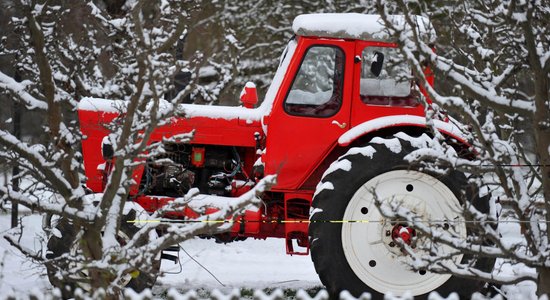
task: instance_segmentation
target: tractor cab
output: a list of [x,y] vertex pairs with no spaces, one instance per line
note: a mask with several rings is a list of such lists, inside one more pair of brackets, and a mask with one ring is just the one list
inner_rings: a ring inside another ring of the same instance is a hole
[[[351,141],[338,141],[341,137],[354,132],[360,137],[363,133],[354,128],[371,121],[398,116],[415,116],[422,120],[424,113],[421,90],[412,79],[412,72],[378,15],[346,14],[312,14],[298,16],[292,25],[297,38],[290,45],[292,56],[285,76],[280,84],[269,115],[263,118],[268,133],[266,139],[266,174],[280,174],[276,189],[289,190],[313,190],[329,163],[341,155]],[[429,28],[428,21],[419,17],[417,22],[423,22],[419,28]],[[398,23],[405,21],[397,17],[393,17]],[[389,127],[397,124],[384,124]]]

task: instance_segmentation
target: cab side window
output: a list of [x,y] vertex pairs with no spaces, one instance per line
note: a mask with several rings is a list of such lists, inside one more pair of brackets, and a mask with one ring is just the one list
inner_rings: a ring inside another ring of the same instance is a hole
[[415,106],[419,104],[418,99],[418,92],[412,88],[411,70],[408,64],[404,63],[397,49],[385,47],[366,47],[362,53],[362,60],[360,86],[360,96],[362,101],[367,104],[376,105],[407,106]]
[[345,56],[341,49],[336,47],[335,46],[314,46],[308,49],[285,100],[284,107],[286,112],[292,115],[310,116],[319,117],[328,117],[333,115],[338,112],[342,103],[342,93]]

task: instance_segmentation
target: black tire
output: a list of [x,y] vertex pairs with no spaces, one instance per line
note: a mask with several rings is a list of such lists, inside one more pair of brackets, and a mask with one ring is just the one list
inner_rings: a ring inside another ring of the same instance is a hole
[[[462,204],[465,198],[482,212],[488,212],[488,206],[487,199],[477,199],[477,189],[468,185],[464,174],[456,171],[451,171],[445,175],[431,173],[414,166],[404,160],[405,155],[416,149],[428,146],[420,146],[427,136],[412,138],[400,132],[394,137],[387,139],[376,138],[362,148],[353,148],[335,162],[324,175],[313,199],[309,229],[311,256],[316,270],[322,282],[328,290],[331,298],[337,299],[341,291],[346,290],[356,297],[365,292],[370,293],[373,299],[382,299],[384,294],[370,287],[355,274],[345,255],[343,247],[343,223],[327,222],[333,220],[343,220],[346,209],[352,198],[359,189],[370,180],[380,175],[391,171],[402,170],[412,170],[419,171],[436,179],[443,183]],[[483,286],[483,282],[452,277],[434,290],[445,297],[453,291],[469,298],[473,292],[480,290]],[[464,255],[461,262],[469,260],[473,262],[476,268],[487,271],[492,269],[494,263],[493,259],[471,257]],[[353,226],[379,226],[374,223],[361,223]],[[428,292],[414,297],[425,298],[430,293]],[[403,269],[407,268],[403,263]],[[470,229],[466,228],[471,235]]]
[[[48,259],[54,259],[69,252],[76,241],[77,232],[72,224],[66,219],[63,218],[58,221],[56,228],[61,235],[60,237],[52,235],[47,244],[48,251],[46,257]],[[159,256],[152,261],[150,265],[144,265],[143,268],[138,269],[139,275],[131,279],[126,286],[137,292],[153,287],[159,274],[161,261]],[[46,264],[48,278],[51,284],[61,290],[63,299],[74,298],[74,292],[78,285],[76,282],[68,282],[58,276],[58,270],[67,268],[69,263],[61,261]],[[127,214],[123,215],[121,222],[120,231],[130,239],[136,234],[139,229],[132,223],[126,221],[136,220],[136,211],[132,208]],[[147,238],[138,242],[137,247],[148,243]]]

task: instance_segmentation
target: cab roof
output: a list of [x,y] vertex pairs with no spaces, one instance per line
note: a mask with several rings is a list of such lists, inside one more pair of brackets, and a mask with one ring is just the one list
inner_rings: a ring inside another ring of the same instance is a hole
[[[380,15],[373,15],[354,13],[325,13],[323,14],[305,14],[297,16],[294,21],[292,28],[295,34],[301,36],[308,36],[334,38],[363,40],[383,42],[394,42],[395,38],[391,37]],[[433,42],[435,39],[435,32],[430,22],[427,18],[420,16],[415,16],[416,29],[422,38],[428,42]],[[407,24],[404,15],[391,15],[388,19],[399,28],[405,28],[411,33],[410,26],[402,26]]]

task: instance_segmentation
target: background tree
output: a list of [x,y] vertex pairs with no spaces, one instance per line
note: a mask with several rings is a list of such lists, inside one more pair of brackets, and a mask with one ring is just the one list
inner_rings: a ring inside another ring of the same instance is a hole
[[[216,53],[214,57],[210,57],[204,66],[200,82],[204,87],[193,92],[193,100],[197,102],[211,101],[213,100],[225,105],[238,105],[238,96],[242,88],[247,81],[251,81],[255,83],[258,89],[259,99],[262,99],[280,62],[280,56],[289,39],[293,36],[292,23],[296,16],[306,13],[350,12],[363,13],[375,13],[376,9],[372,0],[364,0],[353,2],[339,0],[335,1],[275,1],[269,0],[251,1],[245,0],[238,3],[231,1],[202,2],[198,16],[202,21],[196,23],[197,25],[190,29],[183,50],[184,57],[199,49],[222,46],[218,43],[227,43],[226,36],[233,36],[238,46],[238,51],[227,53]],[[208,38],[204,38],[204,32],[208,32]],[[226,82],[223,86],[220,82]]]
[[[458,118],[461,123],[469,125],[471,133],[469,138],[476,153],[475,159],[469,160],[459,155],[435,133],[434,141],[429,141],[434,150],[412,153],[409,157],[411,162],[419,161],[432,170],[455,169],[470,174],[469,179],[480,187],[480,193],[490,199],[498,219],[482,214],[471,205],[464,203],[464,214],[469,230],[476,233],[464,239],[448,234],[443,230],[418,221],[413,213],[402,208],[380,203],[382,211],[387,217],[404,218],[430,239],[453,247],[457,253],[500,259],[506,263],[528,266],[513,275],[474,269],[471,264],[454,264],[437,255],[438,251],[431,245],[418,252],[404,246],[414,259],[411,267],[416,270],[425,268],[434,272],[440,272],[502,284],[512,284],[526,280],[537,282],[539,295],[550,293],[550,254],[548,246],[550,234],[548,227],[550,220],[550,87],[550,36],[548,3],[544,1],[480,1],[466,1],[458,5],[445,1],[397,2],[397,8],[407,15],[407,24],[394,24],[388,16],[388,9],[381,0],[377,5],[386,22],[398,39],[401,51],[407,61],[412,65],[416,80],[424,85],[433,103],[426,103],[427,115],[436,118],[444,111]],[[435,44],[435,53],[431,45],[410,29],[418,26],[414,13],[431,18],[437,32],[442,32],[445,37]],[[423,71],[428,65],[445,88],[441,89],[428,87]],[[512,226],[505,221],[519,224],[523,236],[522,240],[512,240],[504,234]]]
[[[150,143],[150,135],[155,128],[169,122],[171,117],[183,115],[177,106],[192,89],[197,89],[197,72],[208,52],[196,52],[186,60],[177,57],[178,44],[183,41],[199,2],[159,1],[94,2],[90,1],[16,1],[2,4],[10,11],[8,29],[1,39],[0,55],[12,58],[13,71],[21,78],[10,76],[0,70],[0,87],[3,93],[35,115],[42,131],[41,137],[28,142],[11,134],[8,119],[0,125],[0,159],[22,170],[15,176],[25,182],[20,191],[8,180],[0,188],[1,199],[25,206],[36,212],[55,216],[54,228],[49,229],[49,253],[43,255],[24,248],[17,242],[22,229],[12,231],[3,237],[30,258],[46,265],[51,282],[63,289],[64,296],[69,296],[75,287],[82,287],[102,297],[116,297],[126,284],[140,290],[153,284],[158,272],[160,251],[195,235],[227,229],[227,225],[207,223],[173,226],[169,234],[156,238],[155,231],[160,223],[150,223],[139,227],[127,222],[144,217],[139,206],[127,203],[133,170],[141,163],[163,151],[163,143]],[[84,179],[80,143],[82,139],[77,123],[76,108],[82,97],[95,97],[121,100],[119,121],[109,125],[111,141],[115,151],[113,167],[103,194],[89,195],[83,184]],[[274,178],[268,177],[248,193],[209,217],[222,220],[258,200],[257,194],[267,188]],[[173,88],[173,77],[183,70],[191,74],[187,87],[174,94],[170,101],[163,100],[164,95]],[[189,199],[198,191],[192,190],[189,194],[154,214],[152,218],[161,218],[164,212],[188,205]],[[173,137],[171,141],[186,142],[193,136],[186,133]]]
[[[165,1],[158,2],[105,0],[87,1],[22,1],[1,2],[0,89],[9,106],[15,100],[25,107],[23,136],[20,140],[11,133],[12,119],[3,108],[0,113],[0,161],[7,170],[16,164],[24,171],[17,177],[26,180],[22,191],[17,191],[8,180],[0,188],[1,199],[19,203],[37,211],[60,216],[88,242],[83,260],[76,261],[44,258],[36,253],[25,252],[69,280],[77,281],[83,278],[69,278],[69,273],[84,269],[113,295],[121,288],[119,280],[132,272],[141,261],[154,258],[163,247],[209,228],[179,228],[175,235],[132,249],[141,238],[154,230],[155,224],[145,225],[125,247],[115,242],[121,224],[132,171],[136,164],[127,163],[162,151],[159,145],[148,145],[146,141],[152,129],[163,124],[168,117],[181,114],[176,108],[181,101],[236,104],[236,95],[246,81],[254,81],[264,91],[279,63],[279,56],[285,43],[292,35],[291,26],[294,15],[312,12],[376,12],[372,0],[351,4],[346,1],[313,1],[303,2],[243,1],[239,2]],[[437,240],[452,246],[459,252],[505,259],[537,269],[539,275],[527,271],[513,277],[481,272],[466,265],[446,265],[440,257],[416,255],[414,268],[455,274],[500,283],[513,283],[525,280],[539,281],[539,293],[548,293],[548,239],[549,177],[549,79],[548,6],[545,2],[487,1],[477,0],[458,5],[447,1],[434,1],[377,3],[381,13],[423,14],[431,19],[439,35],[435,54],[429,45],[414,35],[404,34],[401,26],[394,26],[394,33],[400,37],[402,53],[413,66],[418,82],[425,83],[421,72],[427,62],[440,80],[435,89],[427,89],[434,104],[427,105],[429,116],[438,116],[445,110],[472,127],[471,140],[479,155],[473,162],[454,155],[444,145],[434,151],[412,154],[410,160],[422,159],[426,167],[449,166],[471,174],[483,194],[501,203],[493,207],[501,219],[520,222],[525,238],[520,242],[503,239],[494,227],[495,221],[467,206],[465,210],[470,228],[485,238],[465,244],[455,237],[438,234],[434,228],[415,223],[416,228]],[[126,100],[125,117],[119,127],[111,128],[116,145],[117,164],[98,208],[92,208],[81,184],[83,180],[79,142],[81,138],[76,121],[75,107],[83,96]],[[253,201],[252,193],[236,206],[219,214],[230,213]],[[414,219],[408,212],[396,209],[385,212],[396,217]],[[117,266],[107,270],[99,268],[102,261]],[[158,110],[162,103],[171,109]],[[16,235],[9,238],[17,246]],[[56,195],[46,201],[44,195]],[[442,143],[435,139],[434,148]],[[191,136],[177,137],[183,141]]]

